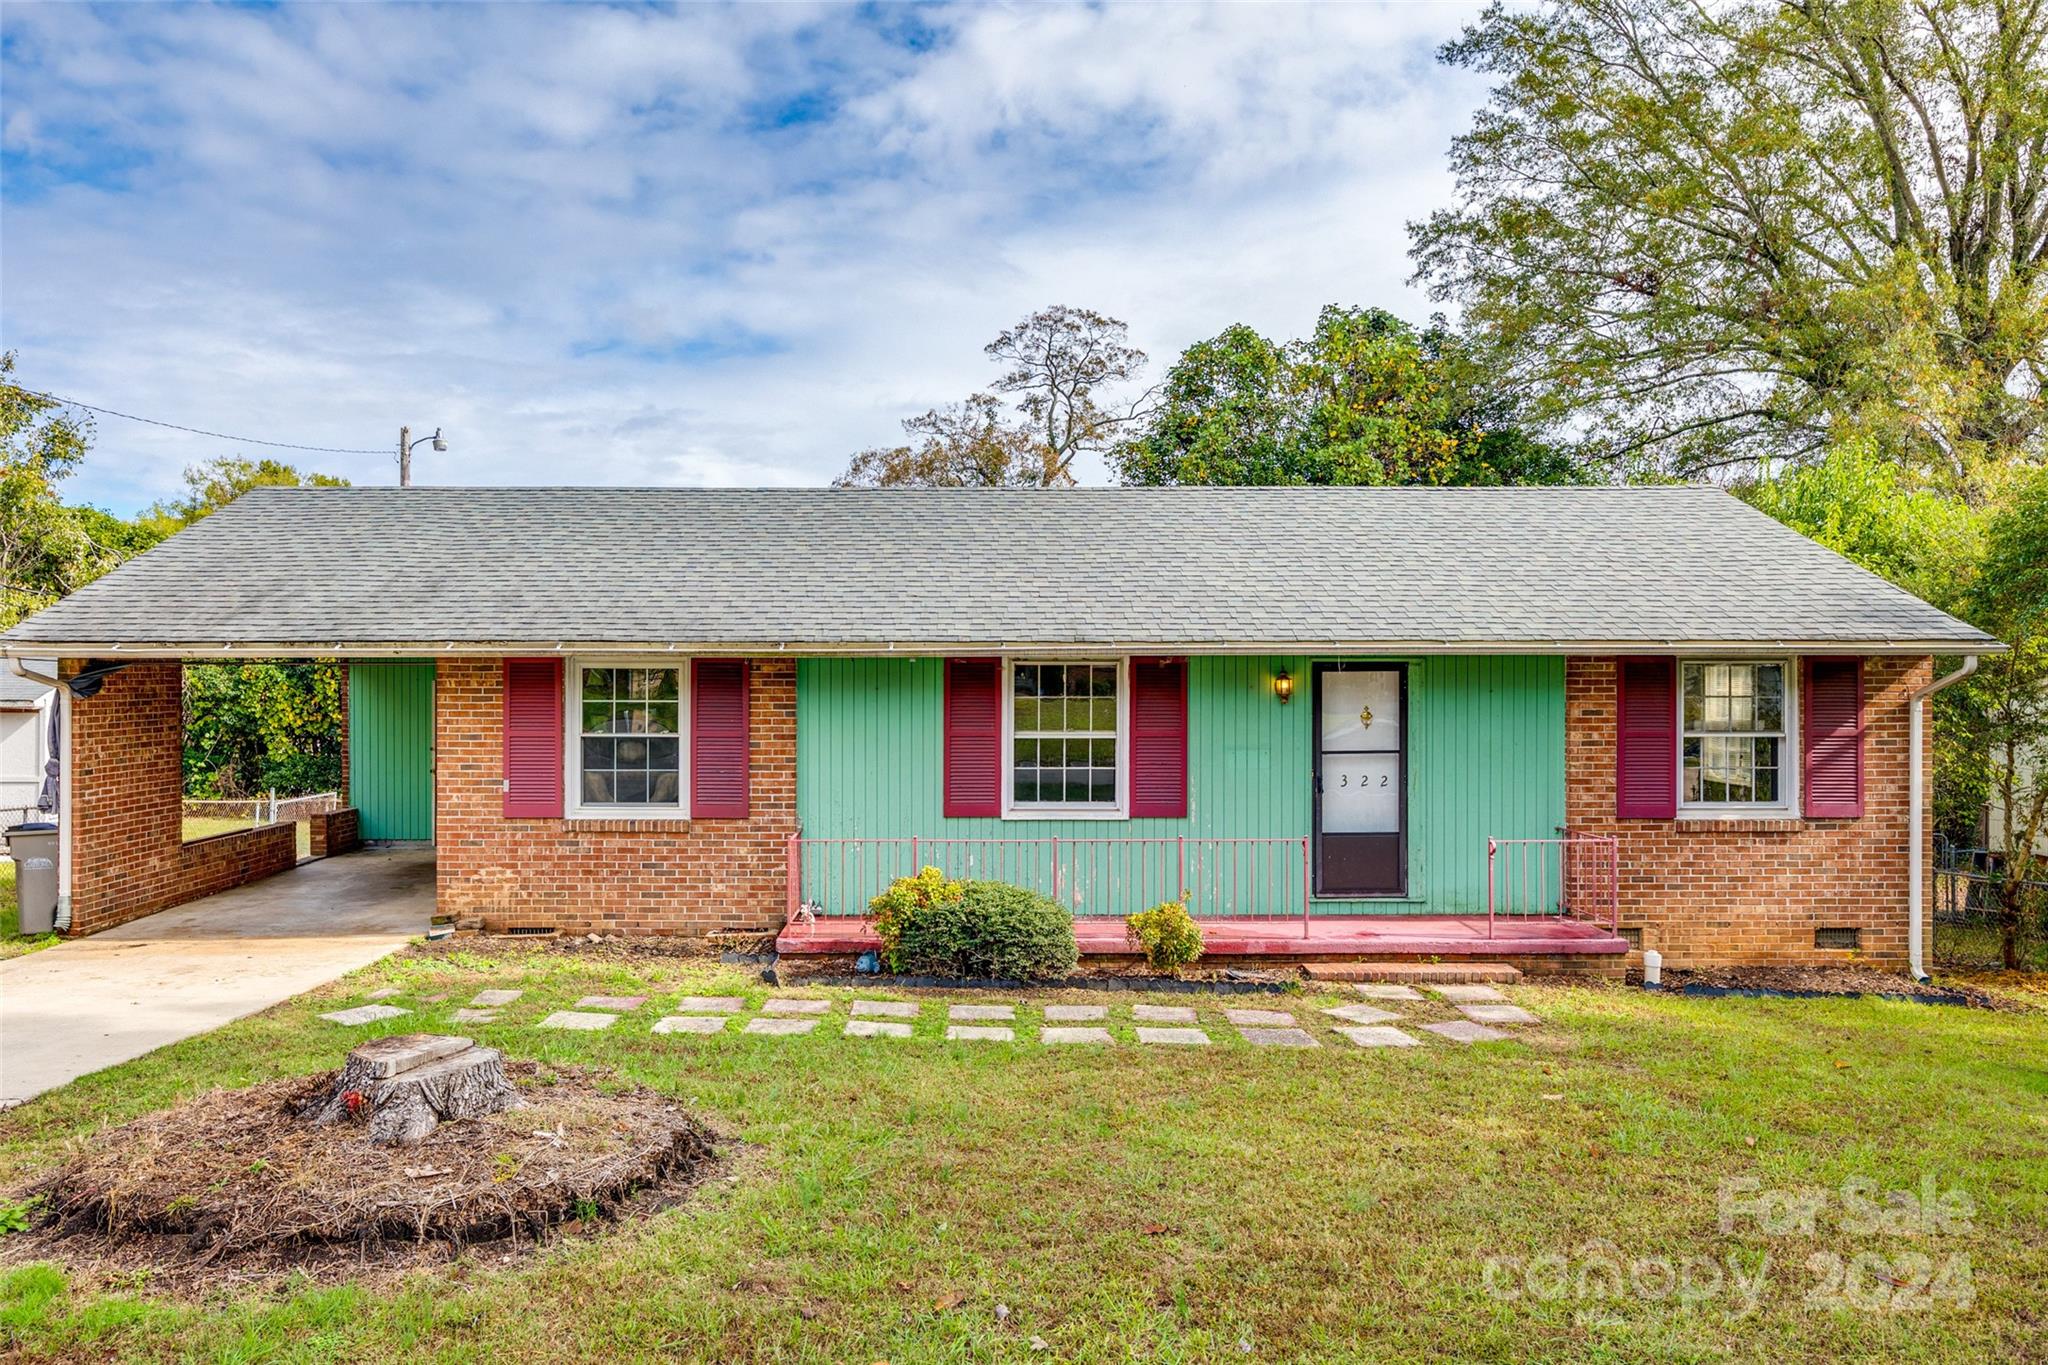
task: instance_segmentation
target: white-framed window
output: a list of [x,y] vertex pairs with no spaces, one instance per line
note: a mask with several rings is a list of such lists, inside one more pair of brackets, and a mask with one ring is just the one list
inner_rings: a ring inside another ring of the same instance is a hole
[[1013,659],[1004,661],[1003,812],[1016,818],[1075,816],[1118,819],[1124,815],[1128,764],[1128,670],[1124,658],[1079,660]]
[[1692,814],[1780,812],[1794,808],[1798,763],[1794,744],[1796,696],[1794,666],[1788,659],[1680,660],[1680,808]]
[[569,659],[565,691],[565,788],[571,817],[685,818],[689,815],[688,662],[677,659],[581,657]]

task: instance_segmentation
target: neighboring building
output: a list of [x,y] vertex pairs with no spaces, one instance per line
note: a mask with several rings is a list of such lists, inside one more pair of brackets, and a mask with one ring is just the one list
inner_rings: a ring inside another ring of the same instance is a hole
[[[49,748],[49,714],[56,695],[51,687],[20,675],[0,661],[0,826],[33,815],[44,781]],[[25,667],[35,672],[54,677],[56,665],[51,659],[25,661]]]
[[[1086,917],[1115,916],[1182,894],[1224,950],[1254,954],[1525,955],[1566,966],[1656,946],[1672,964],[1906,959],[1911,692],[1932,680],[1932,655],[1996,651],[1998,643],[1718,491],[1697,488],[909,490],[259,489],[0,637],[0,650],[61,654],[66,674],[124,661],[72,712],[66,891],[74,929],[90,930],[273,869],[275,849],[176,847],[155,803],[175,803],[178,660],[322,655],[352,659],[350,789],[366,836],[433,841],[442,911],[483,928],[693,934],[822,918],[783,932],[785,952],[858,947],[865,901],[891,876],[923,863],[1040,886]],[[1120,944],[1120,925],[1085,923],[1089,944]]]

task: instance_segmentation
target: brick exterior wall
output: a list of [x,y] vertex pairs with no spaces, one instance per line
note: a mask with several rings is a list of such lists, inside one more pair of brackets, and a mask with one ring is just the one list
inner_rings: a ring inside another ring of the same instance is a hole
[[309,835],[309,853],[311,857],[320,858],[351,852],[361,847],[358,812],[353,808],[345,808],[313,813],[308,817]]
[[[1574,831],[1620,836],[1620,924],[1641,927],[1643,947],[1658,949],[1669,966],[1752,964],[1838,964],[1852,959],[1903,969],[1907,951],[1909,741],[1907,699],[1933,676],[1931,658],[1868,657],[1864,662],[1864,815],[1855,820],[1621,820],[1616,817],[1616,708],[1614,659],[1575,656],[1567,661],[1567,820]],[[1815,949],[1814,930],[1850,926],[1862,929],[1859,951]],[[1932,868],[1932,783],[1923,815],[1924,867]]]
[[[71,933],[89,934],[290,868],[296,862],[296,830],[290,823],[239,830],[186,844],[182,838],[182,669],[176,662],[139,662],[109,676],[95,698],[71,701],[69,734],[70,776]],[[62,671],[68,676],[82,661],[66,660]]]
[[701,935],[717,929],[778,929],[783,921],[786,902],[786,839],[796,828],[795,663],[788,659],[755,660],[750,671],[751,816],[745,820],[624,820],[506,819],[502,812],[502,660],[444,658],[438,662],[435,697],[437,908],[467,928],[553,927],[572,933]]

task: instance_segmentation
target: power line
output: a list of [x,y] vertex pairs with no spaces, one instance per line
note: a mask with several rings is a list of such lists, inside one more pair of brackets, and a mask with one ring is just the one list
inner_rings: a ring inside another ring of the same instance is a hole
[[97,413],[178,431],[236,443],[310,452],[374,455],[391,455],[391,450],[384,448],[341,448],[299,444],[230,435],[122,412],[45,392],[21,388],[22,392],[67,406],[81,408]]

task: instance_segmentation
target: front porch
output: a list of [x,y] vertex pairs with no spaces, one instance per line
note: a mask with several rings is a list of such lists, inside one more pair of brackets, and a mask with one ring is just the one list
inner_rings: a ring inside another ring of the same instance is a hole
[[[1204,937],[1204,958],[1351,958],[1400,959],[1602,956],[1628,953],[1630,945],[1609,927],[1561,915],[1486,916],[1482,915],[1415,915],[1317,916],[1305,918],[1198,918]],[[880,948],[870,918],[825,916],[812,923],[786,924],[777,937],[777,951],[786,955],[855,955]],[[1076,940],[1083,956],[1133,956],[1122,917],[1088,916],[1075,919]]]

